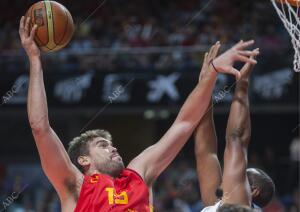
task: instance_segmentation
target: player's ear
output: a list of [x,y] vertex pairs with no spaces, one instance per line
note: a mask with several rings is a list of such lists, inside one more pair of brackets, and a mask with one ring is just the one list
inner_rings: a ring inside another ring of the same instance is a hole
[[259,188],[255,186],[251,186],[251,196],[253,197],[257,197],[259,195],[260,191],[260,189]]
[[82,166],[86,166],[90,165],[90,158],[87,156],[79,156],[77,160],[78,163]]

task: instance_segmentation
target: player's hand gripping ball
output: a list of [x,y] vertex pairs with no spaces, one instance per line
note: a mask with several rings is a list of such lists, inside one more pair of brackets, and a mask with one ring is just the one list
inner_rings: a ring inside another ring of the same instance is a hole
[[62,5],[54,1],[41,1],[32,5],[27,12],[25,16],[31,18],[30,28],[36,24],[38,27],[34,38],[36,43],[42,51],[47,52],[52,52],[57,51],[65,47],[70,41],[73,35],[74,31],[74,25],[72,17],[69,11]]

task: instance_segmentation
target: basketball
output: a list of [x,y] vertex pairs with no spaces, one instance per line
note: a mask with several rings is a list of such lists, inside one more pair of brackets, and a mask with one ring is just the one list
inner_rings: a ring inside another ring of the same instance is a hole
[[72,17],[69,11],[61,4],[57,2],[53,1],[41,1],[32,5],[27,12],[26,17],[31,17],[31,28],[34,24],[38,25],[35,37],[35,41],[42,51],[47,52],[52,52],[57,51],[65,47],[70,41],[73,35],[74,31],[74,25]]
[[290,5],[298,7],[300,6],[300,0],[276,0],[279,2],[284,3],[288,2]]

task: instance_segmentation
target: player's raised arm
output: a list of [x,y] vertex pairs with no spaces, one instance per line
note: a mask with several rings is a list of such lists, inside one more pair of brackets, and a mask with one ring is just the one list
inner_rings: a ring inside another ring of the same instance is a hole
[[22,44],[28,56],[30,64],[30,76],[27,105],[28,115],[31,128],[40,157],[43,169],[45,173],[59,194],[59,195],[62,200],[70,196],[69,189],[73,184],[75,185],[77,179],[82,179],[82,175],[78,169],[72,164],[65,150],[63,145],[58,137],[49,125],[47,103],[45,89],[43,79],[43,74],[40,56],[40,51],[34,41],[34,38],[37,26],[34,26],[30,32],[29,28],[30,18],[21,17],[19,32]]
[[233,74],[239,79],[239,72],[233,68],[234,61],[242,61],[256,63],[254,59],[249,59],[249,56],[256,55],[256,51],[244,51],[243,49],[253,44],[253,40],[249,42],[240,42],[237,48],[232,48],[214,60],[218,53],[220,46],[219,42],[213,46],[209,53],[206,56],[203,65],[198,84],[186,100],[177,117],[174,123],[162,138],[155,144],[144,151],[130,163],[128,167],[137,171],[144,179],[148,185],[151,185],[160,174],[173,160],[191,135],[203,116],[209,104],[212,93],[216,80],[217,72]]
[[222,178],[221,166],[220,165],[217,154],[217,139],[214,122],[213,115],[213,105],[211,101],[206,113],[200,122],[198,126],[195,131],[195,152],[197,168],[197,173],[200,187],[201,199],[205,206],[213,205],[217,202],[216,189],[220,186]]
[[223,195],[223,202],[226,203],[250,205],[251,201],[251,191],[246,172],[247,166],[247,152],[251,134],[251,128],[249,106],[248,91],[249,77],[254,65],[248,64],[244,65],[241,71],[241,79],[237,82],[229,117],[226,132],[226,146],[224,156],[224,169],[222,186],[224,194]]

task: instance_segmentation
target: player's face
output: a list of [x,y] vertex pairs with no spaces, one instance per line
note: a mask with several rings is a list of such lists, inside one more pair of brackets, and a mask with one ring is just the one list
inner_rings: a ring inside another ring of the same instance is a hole
[[101,137],[97,137],[99,138],[96,138],[90,143],[89,148],[89,155],[91,162],[91,167],[104,174],[107,174],[114,177],[118,176],[123,169],[124,169],[124,165],[122,159],[118,153],[116,148],[114,147],[113,146],[112,142]]

